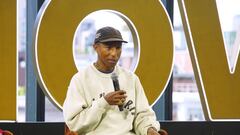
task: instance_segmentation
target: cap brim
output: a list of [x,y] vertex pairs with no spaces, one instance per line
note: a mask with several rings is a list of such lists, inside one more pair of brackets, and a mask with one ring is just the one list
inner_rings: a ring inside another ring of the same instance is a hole
[[113,41],[118,42],[129,43],[127,41],[117,38],[110,38],[108,39],[107,39],[99,41],[99,42],[103,43],[110,42],[115,42]]

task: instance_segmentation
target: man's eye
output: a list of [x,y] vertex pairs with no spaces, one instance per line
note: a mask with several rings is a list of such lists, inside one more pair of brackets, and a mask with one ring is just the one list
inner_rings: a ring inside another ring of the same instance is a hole
[[109,49],[111,48],[108,46],[104,46],[104,48]]

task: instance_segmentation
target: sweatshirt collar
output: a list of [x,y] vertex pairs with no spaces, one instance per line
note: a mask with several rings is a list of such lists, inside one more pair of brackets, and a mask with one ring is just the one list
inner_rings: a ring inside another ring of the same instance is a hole
[[109,73],[105,73],[98,70],[94,65],[94,62],[93,64],[92,62],[91,67],[94,71],[96,73],[100,76],[103,77],[109,77],[107,78],[111,77],[112,73],[116,73],[118,76],[118,66],[117,65],[115,66],[113,71]]

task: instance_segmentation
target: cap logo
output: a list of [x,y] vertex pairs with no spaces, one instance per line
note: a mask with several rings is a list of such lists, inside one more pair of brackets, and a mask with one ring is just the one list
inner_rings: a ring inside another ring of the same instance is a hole
[[97,39],[98,38],[101,36],[101,33],[97,33],[95,38]]

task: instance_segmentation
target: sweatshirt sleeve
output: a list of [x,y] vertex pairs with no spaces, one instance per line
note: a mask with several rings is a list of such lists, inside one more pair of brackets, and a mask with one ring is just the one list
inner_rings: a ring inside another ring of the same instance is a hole
[[155,113],[149,105],[148,101],[145,94],[142,86],[138,77],[136,79],[136,85],[135,83],[136,91],[136,114],[134,122],[134,128],[137,135],[147,135],[147,131],[149,127],[153,127],[157,129],[159,132],[160,128],[160,125],[158,121],[156,119]]
[[67,94],[63,106],[63,113],[64,119],[67,125],[71,131],[78,132],[79,134],[88,132],[92,130],[94,130],[101,120],[104,113],[109,106],[109,105],[105,99],[103,98],[93,101],[91,105],[88,105],[85,98],[81,83],[76,77],[76,74],[72,79],[68,88]]

